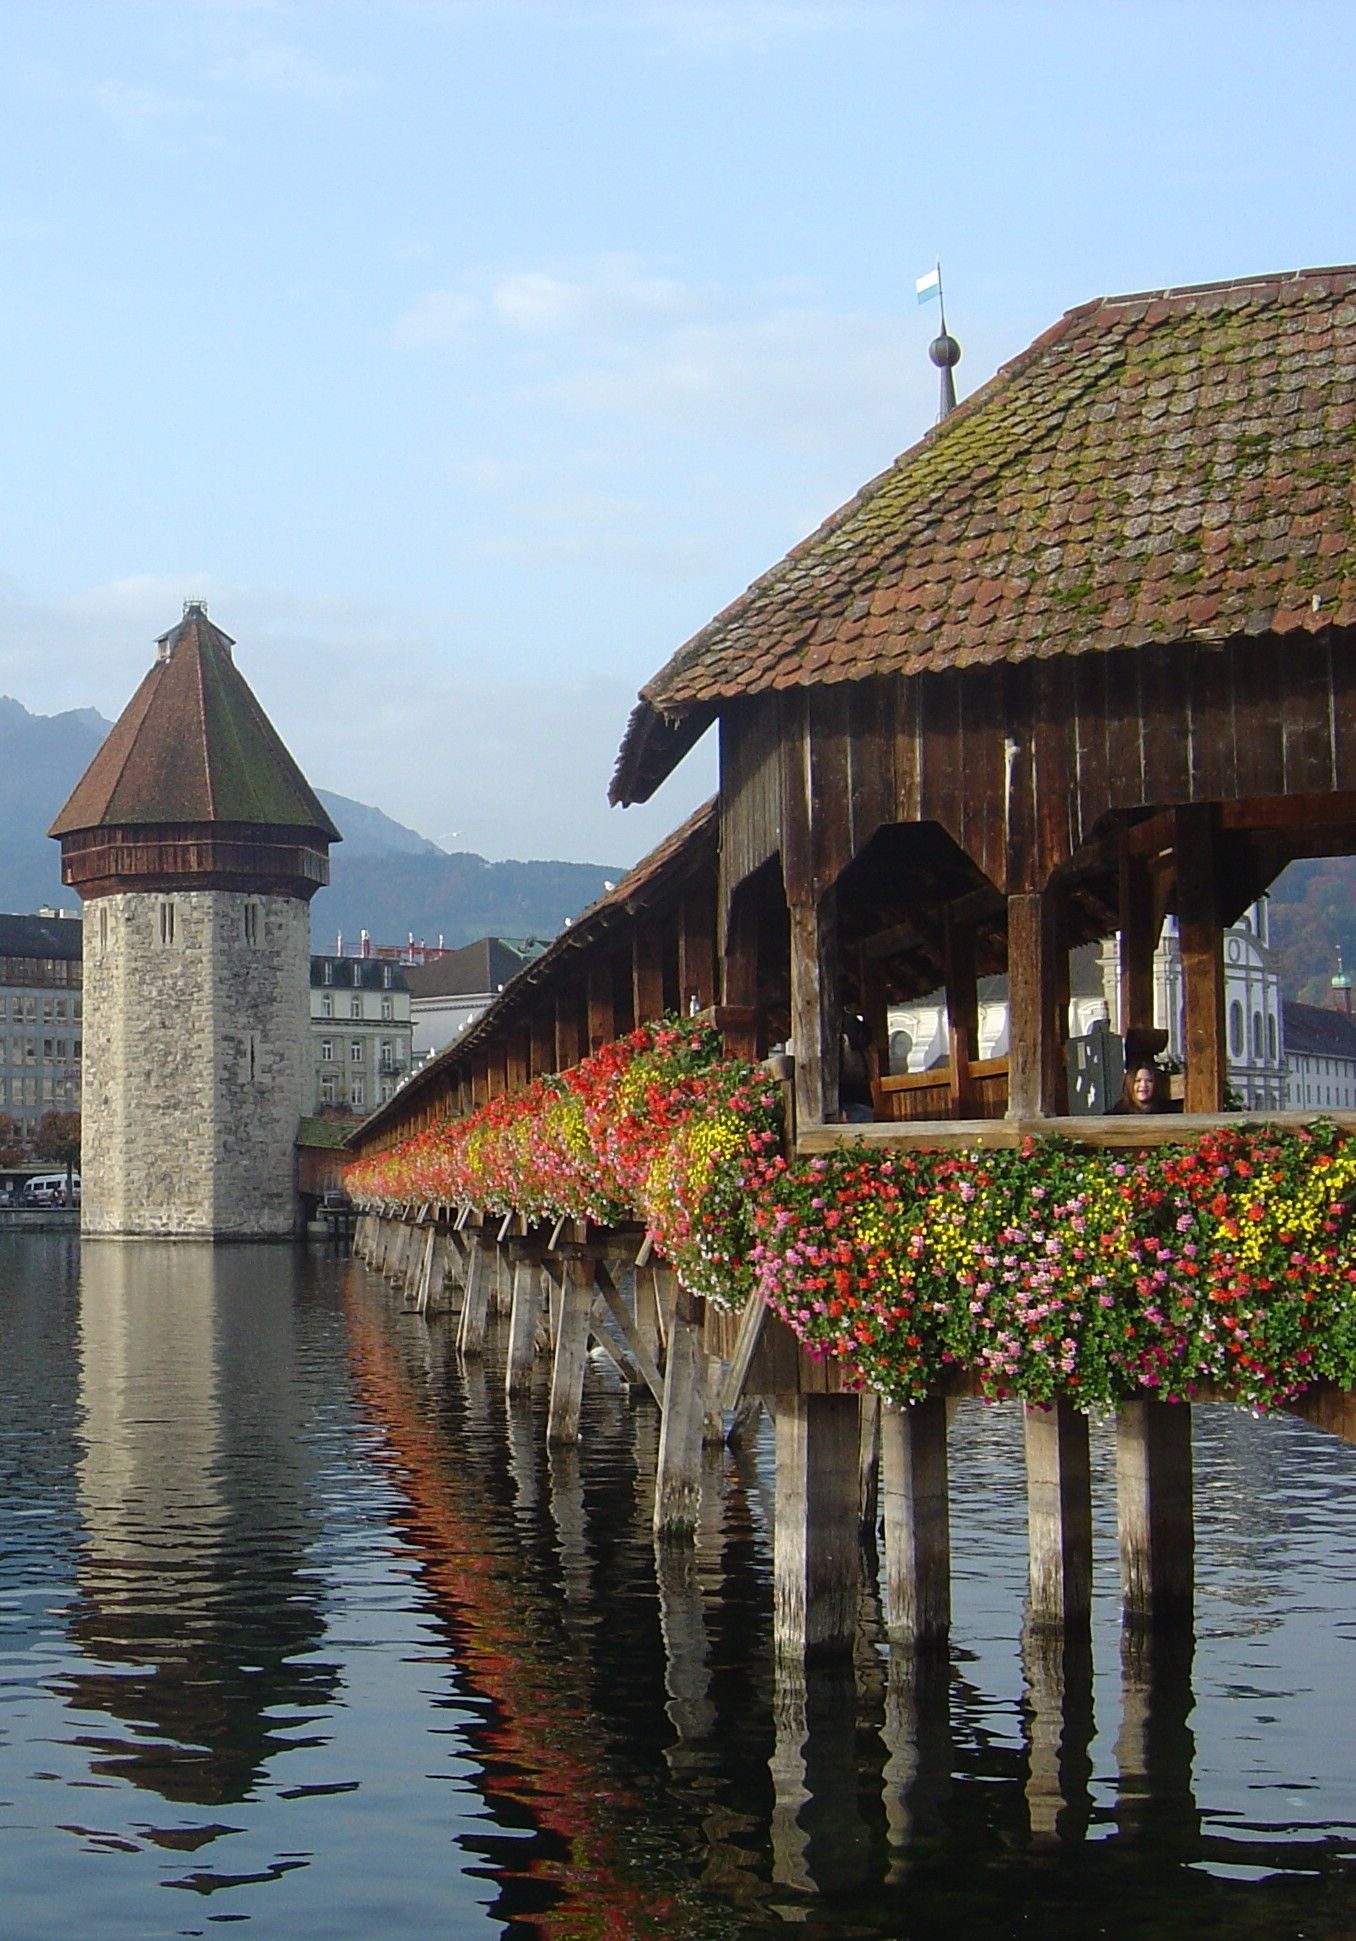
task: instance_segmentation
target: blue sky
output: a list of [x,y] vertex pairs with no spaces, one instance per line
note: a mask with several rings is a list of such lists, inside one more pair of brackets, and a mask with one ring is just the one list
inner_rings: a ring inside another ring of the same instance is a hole
[[0,688],[39,713],[88,704],[116,715],[187,597],[200,595],[239,644],[239,663],[314,782],[378,805],[451,848],[629,863],[713,785],[711,751],[695,754],[647,809],[609,811],[605,783],[635,690],[691,633],[931,423],[937,386],[925,352],[937,311],[915,306],[913,281],[940,253],[965,394],[1070,306],[1098,294],[1356,259],[1356,136],[1338,101],[1356,62],[1356,9],[1349,4],[950,4],[522,0],[4,0],[0,117],[0,357],[7,375],[0,545]]

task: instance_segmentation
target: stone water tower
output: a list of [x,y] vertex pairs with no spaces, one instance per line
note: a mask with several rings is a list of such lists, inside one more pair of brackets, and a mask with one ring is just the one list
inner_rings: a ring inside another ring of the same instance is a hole
[[82,1226],[85,1235],[219,1239],[288,1237],[295,1228],[294,1145],[308,1080],[308,900],[328,879],[328,845],[340,836],[233,662],[231,640],[192,602],[178,625],[159,639],[156,660],[49,831],[61,841],[63,877],[84,899]]

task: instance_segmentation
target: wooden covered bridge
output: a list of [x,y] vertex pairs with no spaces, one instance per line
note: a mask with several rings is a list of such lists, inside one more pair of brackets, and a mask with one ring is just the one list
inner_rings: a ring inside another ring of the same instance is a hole
[[[372,1158],[449,1115],[463,1116],[666,1010],[708,1012],[740,1055],[786,1054],[790,1146],[803,1154],[859,1139],[874,1147],[998,1146],[1060,1134],[1086,1144],[1179,1141],[1226,1123],[1222,933],[1294,857],[1356,852],[1356,270],[1327,270],[1101,301],[1073,310],[692,639],[647,685],[627,729],[611,791],[616,803],[644,801],[713,723],[720,738],[720,794],[521,973],[480,1021],[352,1136],[356,1153]],[[874,1530],[879,1460],[891,1635],[915,1643],[944,1636],[948,1619],[945,1396],[890,1410],[837,1389],[834,1365],[810,1358],[780,1320],[705,1314],[636,1233],[482,1220],[473,1208],[373,1204],[358,1236],[365,1259],[435,1300],[448,1276],[461,1286],[460,1346],[477,1348],[487,1300],[510,1307],[509,1384],[526,1380],[535,1341],[553,1341],[552,1435],[575,1435],[582,1359],[591,1333],[664,1408],[658,1529],[690,1528],[696,1448],[756,1396],[777,1422],[776,1622],[786,1650],[834,1650],[851,1641],[860,1520]],[[1152,1029],[1152,954],[1166,916],[1175,916],[1183,963],[1184,1113],[1128,1119],[1067,1118],[1066,1059],[1070,950],[1119,934],[1121,1032]],[[1127,1616],[1147,1623],[1189,1611],[1192,1590],[1190,1408],[1134,1398],[1118,1411],[1118,1508]],[[1091,1550],[1086,1417],[1064,1401],[1027,1412],[1032,1618],[1058,1627],[1087,1617]],[[888,1004],[945,989],[950,1065],[917,1081],[878,1081],[873,1125],[840,1124],[838,1069],[844,1008],[860,1012],[882,1045]],[[1007,975],[1010,1050],[1003,1060],[978,1059],[977,979]],[[1314,1393],[1301,1405],[1344,1430],[1346,1398]]]

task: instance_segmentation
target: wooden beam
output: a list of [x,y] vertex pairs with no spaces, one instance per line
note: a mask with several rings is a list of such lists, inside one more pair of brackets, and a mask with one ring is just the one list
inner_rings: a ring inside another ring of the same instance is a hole
[[1062,918],[1062,895],[1056,888],[1017,893],[1008,897],[1009,1049],[1009,1118],[1043,1117],[1068,1111],[1065,1059],[1068,1004],[1068,958]]
[[886,1631],[891,1641],[919,1648],[945,1647],[950,1625],[950,1572],[946,1402],[939,1397],[903,1409],[883,1408],[880,1419],[885,1549],[884,1595]]
[[975,1116],[975,1094],[970,1068],[979,1055],[978,998],[973,929],[956,920],[948,910],[944,917],[945,984],[948,1024],[951,1114],[959,1120]]
[[562,1072],[579,1063],[583,1055],[580,1009],[578,994],[573,988],[567,987],[557,993],[555,1005],[555,1047],[556,1069]]
[[639,1375],[657,1402],[663,1401],[663,1379],[633,1318],[626,1308],[616,1281],[608,1266],[601,1259],[596,1262],[596,1277],[600,1296],[626,1344]]
[[1194,1525],[1190,1405],[1151,1400],[1122,1403],[1117,1413],[1117,1511],[1124,1611],[1127,1624],[1145,1627],[1189,1624],[1194,1594]]
[[596,1264],[586,1256],[569,1256],[564,1262],[564,1277],[553,1362],[546,1437],[551,1444],[573,1444],[578,1440],[583,1380],[590,1334]]
[[594,1053],[617,1036],[611,965],[606,958],[595,957],[587,972],[586,991],[588,1050]]
[[662,1410],[653,1522],[655,1537],[665,1541],[690,1540],[695,1534],[700,1506],[702,1433],[705,1402],[700,1327],[695,1317],[697,1305],[685,1291],[680,1289],[671,1321],[662,1396]]
[[1152,872],[1146,855],[1132,847],[1127,837],[1122,843],[1118,876],[1119,918],[1119,1006],[1117,1026],[1122,1038],[1132,1029],[1143,1030],[1153,1028],[1153,961],[1160,926],[1154,922],[1155,912]]
[[632,982],[634,1015],[637,1023],[653,1022],[664,1014],[663,935],[658,923],[651,919],[639,922],[632,939]]
[[534,1078],[555,1072],[556,1041],[554,1007],[539,998],[532,1014],[529,1029],[529,1054],[530,1076]]
[[1090,1618],[1092,1582],[1092,1518],[1088,1418],[1060,1400],[1049,1407],[1025,1406],[1024,1423],[1028,1505],[1030,1623],[1041,1630],[1086,1625]]
[[836,893],[830,889],[817,906],[796,904],[790,908],[790,961],[792,1045],[795,1061],[795,1101],[799,1124],[821,1124],[837,1121],[841,1012],[838,987]]
[[1188,806],[1176,812],[1177,919],[1183,982],[1183,1051],[1185,1067],[1185,1108],[1187,1112],[1219,1112],[1224,1106],[1227,1065],[1222,921],[1220,917],[1214,818],[1210,804]]
[[713,886],[691,888],[684,896],[680,905],[678,944],[680,1001],[684,1012],[704,1010],[714,1003],[716,993],[715,916]]
[[859,1421],[856,1395],[779,1395],[775,1404],[777,1513],[774,1530],[774,1652],[778,1658],[811,1659],[850,1655],[855,1637],[861,1576],[859,1536]]
[[721,991],[720,1006],[730,1017],[724,1028],[725,1047],[729,1055],[754,1060],[758,1054],[758,935],[757,912],[752,895],[737,896],[726,927],[721,958]]

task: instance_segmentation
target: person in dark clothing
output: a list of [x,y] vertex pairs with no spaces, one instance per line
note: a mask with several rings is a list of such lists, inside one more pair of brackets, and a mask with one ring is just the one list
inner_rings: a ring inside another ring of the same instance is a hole
[[839,1094],[840,1119],[847,1123],[866,1123],[874,1120],[875,1114],[872,1092],[873,1060],[870,1031],[860,1014],[845,1009],[842,1019],[840,1042]]

